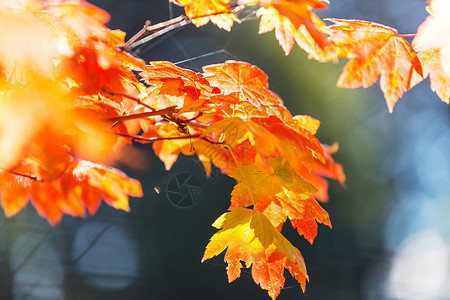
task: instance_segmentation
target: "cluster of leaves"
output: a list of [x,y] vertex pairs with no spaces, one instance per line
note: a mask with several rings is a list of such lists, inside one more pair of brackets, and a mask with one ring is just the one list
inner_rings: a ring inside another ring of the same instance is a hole
[[[192,21],[198,26],[203,25],[209,20],[228,31],[236,18],[232,11],[233,7],[260,5],[256,15],[261,17],[259,33],[275,31],[275,36],[287,56],[296,42],[311,58],[323,62],[344,58],[349,60],[338,80],[337,87],[353,88],[362,87],[366,88],[372,85],[380,78],[380,86],[384,94],[390,113],[401,96],[413,86],[429,75],[431,83],[431,88],[445,103],[449,104],[450,86],[450,67],[449,35],[450,23],[446,17],[450,8],[449,2],[445,0],[432,0],[428,9],[430,16],[421,24],[416,35],[401,35],[393,28],[371,22],[358,20],[326,19],[334,24],[328,26],[312,11],[327,9],[328,0],[240,0],[236,1],[220,0],[185,0],[173,1],[185,6],[186,14],[191,18],[199,18]],[[412,45],[404,38],[409,36],[415,36]]]
[[272,1],[180,0],[176,2],[185,7],[186,14],[154,28],[147,23],[140,33],[124,44],[124,32],[106,28],[109,16],[106,12],[82,0],[30,0],[16,1],[2,0],[0,4],[0,26],[10,29],[0,36],[0,169],[1,205],[7,216],[14,216],[30,201],[39,213],[53,225],[58,223],[64,214],[83,216],[88,212],[94,215],[102,200],[115,208],[128,210],[128,196],[143,196],[140,184],[114,168],[106,167],[132,141],[152,144],[155,152],[169,170],[181,153],[198,156],[209,175],[212,163],[237,181],[231,196],[231,208],[212,225],[220,229],[208,244],[203,260],[213,257],[226,249],[225,259],[230,282],[239,277],[243,262],[252,269],[253,279],[275,299],[284,285],[284,267],[304,288],[308,277],[301,253],[279,233],[288,218],[295,229],[311,243],[317,234],[317,222],[332,227],[328,215],[316,201],[328,201],[326,177],[342,182],[346,179],[341,166],[330,157],[338,147],[322,145],[315,136],[320,121],[305,115],[292,116],[279,97],[268,89],[268,78],[260,68],[244,62],[232,61],[203,67],[203,73],[182,69],[169,62],[144,62],[125,51],[149,33],[174,24],[189,21],[200,27],[210,21],[227,30],[238,20],[237,13],[243,6],[259,5],[260,33],[274,30],[283,49],[288,54],[296,41],[313,58],[323,61],[350,58],[338,85],[352,87],[372,85],[381,74],[381,85],[391,111],[400,96],[425,75],[430,74],[433,89],[448,103],[448,43],[437,43],[425,35],[445,20],[439,13],[446,4],[441,0],[434,0],[430,9],[436,12],[420,28],[423,34],[415,39],[422,47],[417,54],[410,44],[390,28],[363,21],[333,19],[334,25],[328,27],[311,11],[327,8],[323,0]]

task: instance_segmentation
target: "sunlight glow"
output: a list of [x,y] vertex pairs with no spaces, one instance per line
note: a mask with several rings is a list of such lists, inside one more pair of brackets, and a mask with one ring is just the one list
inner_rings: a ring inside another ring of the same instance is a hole
[[439,234],[434,231],[429,230],[419,232],[411,236],[402,243],[394,257],[389,278],[389,296],[395,299],[403,299],[407,300],[424,299],[430,300],[437,299],[441,299],[443,289],[445,285],[449,270],[449,257],[447,248]]

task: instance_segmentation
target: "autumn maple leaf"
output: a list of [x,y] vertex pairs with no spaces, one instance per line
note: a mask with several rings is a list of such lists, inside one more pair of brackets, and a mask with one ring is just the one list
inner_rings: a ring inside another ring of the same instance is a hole
[[[103,200],[116,209],[128,210],[129,196],[142,197],[141,184],[119,171],[94,162],[103,161],[108,151],[131,141],[149,142],[168,170],[181,154],[197,154],[209,175],[212,163],[238,182],[232,193],[230,210],[213,224],[221,230],[213,236],[205,252],[204,261],[228,248],[225,257],[230,282],[240,276],[241,260],[251,267],[254,281],[276,298],[284,284],[284,268],[288,269],[304,289],[308,278],[302,255],[278,232],[288,218],[295,229],[312,243],[317,234],[318,222],[332,227],[328,216],[313,197],[317,193],[326,194],[322,176],[343,180],[343,174],[326,149],[314,135],[320,122],[308,116],[292,116],[279,96],[269,90],[267,75],[258,67],[244,62],[232,61],[203,67],[203,74],[180,68],[170,62],[152,62],[148,65],[126,52],[123,32],[110,30],[104,25],[109,19],[108,13],[82,0],[64,1],[25,0],[17,9],[6,5],[6,13],[0,12],[0,25],[19,29],[20,39],[8,34],[0,37],[0,167],[0,204],[8,217],[15,215],[30,202],[51,225],[59,223],[64,214],[83,217],[87,213],[94,214]],[[329,43],[324,24],[311,10],[327,8],[322,0],[240,1],[214,0],[176,0],[185,7],[186,15],[173,20],[192,21],[197,27],[211,21],[228,30],[236,19],[234,13],[244,5],[261,5],[261,31],[275,29],[285,51],[289,50],[294,39],[315,58],[327,60]],[[30,51],[21,39],[31,40],[30,45],[39,49]],[[133,71],[141,71],[137,77]]]
[[[283,102],[278,96],[269,90],[268,77],[261,69],[256,66],[244,62],[228,60],[223,64],[210,65],[203,67],[205,78],[209,81],[211,85],[218,88],[226,95],[235,94],[235,106],[242,106],[243,110],[251,112],[252,108],[257,110],[257,115],[275,115],[284,120]],[[245,108],[246,102],[252,106]]]
[[217,137],[218,140],[231,147],[234,148],[248,139],[250,145],[256,148],[259,153],[269,157],[276,154],[277,150],[281,150],[283,146],[281,142],[272,134],[262,126],[253,120],[246,120],[238,117],[234,117],[216,122],[208,127],[204,132],[202,136],[210,134]]
[[[440,97],[442,101],[448,104],[450,103],[450,37],[450,20],[448,17],[448,11],[450,11],[450,2],[443,0],[432,0],[429,9],[430,14],[423,23],[419,26],[417,34],[413,41],[413,45],[423,66],[424,72],[424,77],[430,76],[431,89]],[[417,81],[421,81],[420,77]]]
[[238,184],[234,188],[232,192],[232,202],[238,203],[242,206],[247,207],[251,205],[256,205],[259,201],[275,195],[283,191],[283,189],[288,189],[298,193],[309,193],[317,191],[311,184],[293,170],[288,162],[283,160],[281,157],[267,159],[267,166],[262,167],[255,165],[240,165],[232,172],[229,175],[237,180]]
[[[262,212],[280,232],[288,217],[294,229],[312,244],[317,234],[319,222],[331,228],[331,223],[328,214],[310,194],[306,193],[297,193],[287,189],[283,189],[283,191],[271,197],[266,198],[260,201],[255,205],[254,209]],[[232,201],[232,207],[234,207],[240,203]]]
[[[291,123],[286,124],[279,119],[273,116],[266,118],[253,118],[251,119],[261,125],[279,139],[283,146],[279,148],[279,152],[287,159],[289,160],[294,169],[299,165],[306,166],[306,168],[311,168],[313,161],[316,159],[325,163],[325,154],[320,141],[304,126],[310,126],[309,124],[305,124],[307,120],[303,120],[303,124],[296,123],[299,119],[294,117]],[[312,119],[311,122],[315,122]],[[316,126],[315,124],[311,126]]]
[[50,224],[56,225],[65,213],[74,216],[84,216],[86,208],[93,215],[101,204],[102,197],[109,206],[119,209],[128,210],[128,196],[142,197],[142,190],[140,184],[137,180],[131,179],[120,171],[85,161],[69,162],[58,178],[47,181],[40,181],[34,177],[33,172],[28,175],[28,171],[33,171],[37,162],[32,163],[15,170],[0,172],[0,183],[1,205],[6,215],[10,217],[18,213],[30,200],[40,215],[48,220]]
[[296,128],[303,128],[307,130],[312,134],[316,134],[317,131],[320,125],[320,121],[310,116],[306,115],[297,115],[292,118],[292,119],[288,125],[291,127]]
[[299,170],[299,173],[315,187],[319,191],[312,193],[313,197],[319,201],[323,202],[327,202],[329,197],[328,194],[328,181],[326,178],[337,180],[343,186],[346,179],[346,177],[341,164],[336,163],[332,157],[332,154],[336,153],[339,147],[337,143],[330,146],[326,145],[322,145],[326,155],[326,160],[327,161],[323,162],[318,159],[315,160],[313,164],[312,171],[306,170]]
[[[182,153],[186,155],[190,155],[197,154],[199,159],[202,163],[205,169],[207,177],[211,175],[212,164],[221,169],[222,173],[228,173],[233,170],[236,166],[236,160],[237,156],[233,154],[228,150],[221,145],[215,144],[207,141],[203,139],[200,139],[182,148]],[[245,159],[251,161],[255,154],[250,152],[254,149],[251,147],[246,148],[242,148],[245,153]],[[245,144],[244,147],[249,145]]]
[[57,68],[52,75],[61,81],[65,81],[74,90],[82,94],[96,94],[105,90],[111,92],[125,92],[128,85],[140,85],[130,70],[139,70],[144,66],[144,62],[119,49],[124,41],[125,33],[119,30],[111,30],[104,25],[111,18],[107,12],[82,0],[74,0],[72,1],[29,1],[34,3],[29,9],[35,9],[34,14],[40,17],[38,23],[51,27],[51,33],[54,37],[44,48],[55,49],[53,60]]
[[184,6],[186,14],[192,21],[196,26],[202,26],[209,22],[210,20],[220,28],[230,31],[234,21],[239,21],[229,4],[230,0],[172,0],[170,1],[180,5]]
[[375,83],[381,75],[380,85],[385,97],[389,112],[392,112],[395,105],[399,98],[410,88],[413,71],[415,71],[421,76],[423,75],[422,66],[412,46],[392,28],[371,22],[354,20],[328,19],[336,24],[330,26],[331,33],[330,39],[333,44],[338,56],[350,59],[346,66],[338,81],[338,86],[347,88],[368,87]]
[[[177,106],[180,113],[185,112],[194,111],[204,103],[208,97],[219,93],[219,89],[211,87],[209,82],[204,78],[203,74],[198,73],[187,69],[180,68],[169,62],[152,62],[151,65],[145,67],[145,70],[140,74],[147,84],[157,85],[157,89],[152,91],[151,94],[156,93],[160,99],[155,99],[158,103],[167,102],[167,106]],[[158,105],[158,109],[163,108]]]
[[244,208],[232,208],[230,211],[224,214],[214,222],[213,226],[221,230],[211,237],[211,242],[207,245],[202,261],[213,257],[227,249],[224,260],[228,263],[227,272],[229,281],[231,282],[240,276],[242,265],[240,261],[244,261],[247,267],[252,267],[252,276],[255,282],[268,291],[271,298],[275,300],[284,284],[284,268],[287,268],[291,274],[300,284],[304,291],[308,278],[303,258],[298,250],[276,230],[264,214],[258,211]]
[[[153,149],[155,153],[163,162],[165,166],[166,170],[170,170],[173,165],[176,161],[179,155],[183,150],[186,146],[190,146],[192,142],[189,138],[189,135],[184,134],[179,132],[176,125],[172,123],[160,122],[151,125],[142,135],[142,137],[153,139],[160,139],[153,142]],[[188,137],[185,139],[176,139],[176,137]],[[192,129],[192,134],[196,133]],[[164,139],[166,138],[173,138],[171,139]]]
[[317,234],[317,225],[316,221],[332,227],[327,213],[320,206],[310,193],[316,192],[315,187],[292,169],[289,163],[280,157],[266,161],[267,166],[243,165],[239,164],[229,175],[238,181],[232,192],[231,207],[248,207],[253,206],[253,209],[263,212],[276,228],[280,230],[288,216],[291,221],[293,227],[311,243]]
[[[80,158],[104,161],[117,140],[104,118],[117,116],[120,111],[107,104],[108,101],[123,107],[128,106],[122,97],[111,96],[108,92],[127,92],[132,90],[138,93],[142,87],[130,70],[144,66],[143,61],[133,58],[115,47],[123,43],[124,34],[118,31],[112,32],[103,24],[110,19],[106,12],[84,1],[38,1],[31,0],[18,3],[6,2],[1,5],[0,24],[8,27],[13,34],[0,37],[0,63],[2,71],[0,98],[0,155],[2,206],[8,216],[12,216],[22,209],[28,201],[32,202],[38,212],[52,224],[58,223],[64,213],[76,216],[84,216],[86,207],[93,215],[103,199],[115,208],[128,209],[128,195],[140,196],[142,192],[138,182],[127,177],[121,172],[88,162]],[[127,133],[129,128],[119,123],[114,130],[120,133]],[[8,40],[16,49],[5,45]],[[100,95],[108,89],[107,98]]]
[[[127,93],[131,85],[139,86],[140,84],[136,79],[131,71],[125,64],[133,65],[132,69],[139,70],[143,68],[144,64],[142,60],[132,58],[127,54],[116,49],[117,46],[122,45],[125,34],[119,31],[111,32],[110,38],[116,39],[116,41],[101,41],[93,39],[82,46],[75,46],[73,55],[64,59],[61,63],[60,68],[60,75],[65,75],[73,84],[72,88],[82,94],[87,95],[105,92],[108,93]],[[97,74],[93,78],[92,74]]]
[[264,33],[275,30],[275,35],[286,55],[290,53],[295,41],[308,53],[314,57],[321,56],[322,49],[330,45],[326,32],[326,25],[311,11],[314,9],[326,9],[327,5],[321,0],[302,0],[288,1],[284,0],[280,1],[265,0],[260,2],[261,7],[256,14],[261,17],[259,28],[259,33]]
[[256,66],[243,62],[228,60],[224,64],[210,65],[203,67],[206,78],[210,83],[210,84],[219,88],[223,92],[227,94],[234,93],[241,93],[245,99],[251,102],[253,101],[261,103],[276,103],[280,102],[267,94],[267,89],[269,88],[268,77],[261,69]]
[[53,22],[57,23],[60,27],[55,29],[59,31],[59,34],[67,35],[71,44],[87,40],[92,36],[96,36],[101,39],[107,39],[109,30],[104,26],[110,19],[110,15],[104,10],[83,0],[73,0],[67,1],[63,0],[47,1],[32,0],[23,2],[31,2],[36,6],[41,13],[46,15]]

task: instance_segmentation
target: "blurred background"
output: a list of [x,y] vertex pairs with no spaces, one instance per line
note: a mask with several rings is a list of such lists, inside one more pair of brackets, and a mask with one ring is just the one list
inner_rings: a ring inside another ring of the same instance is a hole
[[[332,181],[330,185],[330,201],[322,206],[330,213],[333,229],[320,225],[318,235],[312,246],[286,223],[282,232],[301,251],[306,263],[310,279],[305,294],[288,273],[285,286],[278,299],[365,299],[424,299],[429,300],[450,299],[450,109],[431,91],[428,79],[412,89],[396,105],[393,114],[389,114],[378,84],[368,89],[336,89],[336,83],[345,61],[323,64],[308,59],[303,51],[296,46],[289,56],[285,56],[272,32],[258,36],[258,20],[253,9],[246,9],[241,14],[242,24],[235,24],[231,32],[225,32],[210,24],[199,29],[189,24],[132,50],[134,54],[148,61],[167,60],[199,72],[203,65],[223,62],[230,59],[247,61],[258,66],[268,74],[271,89],[280,95],[293,114],[307,114],[322,121],[317,137],[324,143],[339,142],[340,148],[334,159],[343,164],[347,177],[345,189]],[[103,206],[95,216],[84,219],[65,217],[59,226],[52,228],[29,207],[11,220],[0,216],[0,299],[68,299],[269,299],[267,293],[255,285],[247,269],[234,283],[228,284],[223,256],[201,263],[204,248],[216,230],[210,226],[227,208],[234,181],[214,170],[209,180],[195,157],[181,157],[170,171],[166,171],[149,146],[135,145],[148,152],[148,168],[140,171],[124,169],[128,174],[141,180],[145,194],[144,198],[131,200],[131,212],[127,213]],[[412,34],[427,16],[425,0],[333,0],[329,10],[318,13],[322,17],[361,19],[380,23],[396,28],[400,33]],[[177,16],[183,11],[166,0],[129,1],[98,0],[91,2],[107,10],[111,15],[110,28],[124,30],[129,38],[141,29],[146,19],[155,24]]]

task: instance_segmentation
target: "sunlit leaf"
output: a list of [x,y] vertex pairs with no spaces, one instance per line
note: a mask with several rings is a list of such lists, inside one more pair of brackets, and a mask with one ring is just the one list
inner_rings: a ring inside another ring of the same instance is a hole
[[283,0],[281,1],[261,1],[262,8],[258,10],[257,15],[261,17],[261,21],[259,27],[259,33],[264,33],[275,30],[275,35],[286,55],[288,55],[296,41],[303,49],[313,57],[317,59],[323,55],[323,49],[331,44],[330,43],[326,34],[326,25],[311,11],[314,9],[327,9],[326,4],[321,0],[299,0],[289,1]]
[[335,24],[330,27],[331,31],[330,38],[338,53],[339,57],[344,57],[350,59],[345,68],[338,81],[338,87],[354,88],[361,87],[367,88],[372,85],[380,78],[380,87],[384,94],[389,111],[392,112],[395,105],[398,100],[411,86],[411,79],[414,70],[421,76],[423,75],[422,66],[413,48],[404,38],[400,37],[395,29],[382,25],[366,21],[352,20],[330,19]]
[[297,193],[311,193],[317,191],[312,185],[291,169],[290,164],[279,157],[267,160],[268,166],[264,168],[253,164],[245,165],[238,165],[229,175],[238,181],[232,192],[232,201],[241,203],[241,205],[246,207],[251,205],[255,205],[259,202],[276,195],[286,189],[290,190]]
[[[422,63],[424,71],[424,77],[430,76],[431,89],[440,97],[443,102],[449,104],[450,90],[450,20],[447,13],[450,9],[450,2],[443,0],[432,0],[429,9],[431,13],[419,27],[416,36],[413,41],[413,45]],[[420,81],[420,77],[419,79],[415,81]]]
[[233,12],[231,7],[229,5],[230,0],[170,0],[183,6],[184,6],[186,14],[192,21],[196,26],[202,26],[208,23],[210,20],[220,28],[230,31],[234,21],[239,21]]
[[[71,162],[59,177],[48,181],[41,181],[32,178],[34,174],[26,174],[26,168],[20,168],[21,176],[16,170],[0,172],[0,182],[1,204],[6,216],[12,216],[18,213],[30,200],[40,215],[48,220],[51,225],[59,223],[64,213],[74,216],[84,216],[86,208],[93,215],[101,204],[101,198],[109,205],[118,209],[129,210],[128,201],[129,196],[142,197],[142,190],[138,181],[130,178],[120,171],[85,161]],[[33,165],[27,169],[32,170]]]
[[247,267],[251,267],[253,280],[264,289],[268,290],[269,295],[273,300],[277,297],[285,283],[284,268],[288,269],[291,274],[300,284],[304,291],[308,278],[303,258],[298,250],[276,230],[268,219],[260,212],[243,208],[235,208],[224,214],[214,222],[213,226],[221,230],[212,236],[210,243],[207,246],[202,261],[213,257],[227,249],[225,255],[225,260],[228,264],[227,271],[228,277],[230,282],[240,276],[242,265],[240,261],[245,262]]

